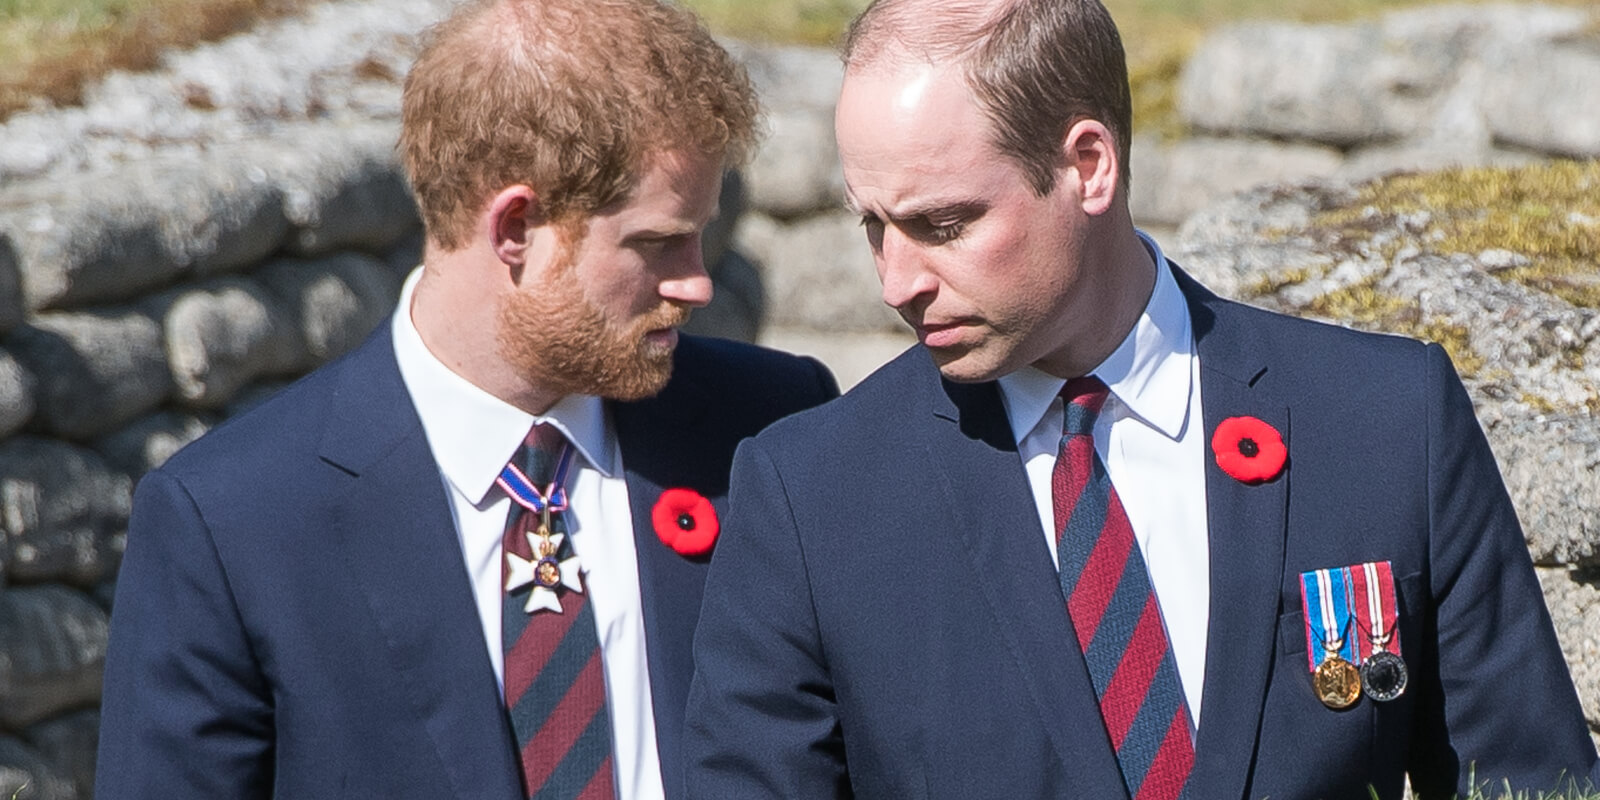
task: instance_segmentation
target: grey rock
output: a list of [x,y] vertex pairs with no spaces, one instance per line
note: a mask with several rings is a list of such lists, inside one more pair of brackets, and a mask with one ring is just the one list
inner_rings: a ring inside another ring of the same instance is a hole
[[120,561],[132,498],[132,482],[127,475],[111,469],[97,454],[68,444],[21,435],[0,444],[0,523],[12,551],[6,571],[12,582],[61,581],[87,587],[112,575]]
[[1350,153],[1340,168],[1320,176],[1355,182],[1366,181],[1397,173],[1424,172],[1460,167],[1514,167],[1527,165],[1540,161],[1541,157],[1535,154],[1435,139],[1428,139],[1364,148]]
[[745,67],[759,95],[770,110],[807,109],[831,111],[836,101],[843,78],[843,66],[837,55],[828,49],[796,46],[772,46],[725,40],[723,44]]
[[282,131],[269,143],[261,143],[258,156],[286,197],[285,208],[294,229],[289,241],[289,251],[302,256],[318,256],[349,248],[377,254],[384,252],[421,225],[419,216],[393,152],[399,127],[391,121],[347,124],[332,132],[320,126],[292,126]]
[[759,267],[767,305],[762,324],[834,331],[897,331],[905,329],[897,314],[881,302],[881,291],[871,253],[856,217],[846,211],[807,217],[786,226],[760,213],[747,214],[735,235],[739,249],[750,256]]
[[1592,418],[1553,414],[1537,421],[1512,416],[1488,427],[1486,431],[1523,526],[1533,560],[1542,565],[1600,566],[1600,430]]
[[79,306],[118,300],[168,283],[184,271],[184,264],[176,257],[160,218],[149,210],[157,201],[150,188],[115,172],[76,175],[9,191],[0,201],[0,234],[10,238],[18,258],[24,303],[28,311]]
[[37,724],[24,731],[24,737],[52,766],[57,774],[69,779],[78,797],[87,798],[92,794],[95,771],[95,757],[99,730],[100,714],[98,710],[89,709],[70,713]]
[[116,586],[115,580],[109,580],[96,585],[92,593],[93,600],[109,614],[111,612]]
[[1345,160],[1338,151],[1328,147],[1258,140],[1199,137],[1167,143],[1153,137],[1135,136],[1130,160],[1134,171],[1130,197],[1130,211],[1142,223],[1179,224],[1194,213],[1239,192],[1261,185],[1291,182],[1334,174]]
[[9,589],[0,595],[0,639],[8,643],[0,652],[0,724],[13,730],[25,728],[62,712],[89,707],[99,702],[108,630],[108,615],[84,594],[56,585]]
[[423,229],[419,228],[404,237],[389,252],[384,255],[382,260],[396,278],[401,284],[423,262],[425,250],[425,235]]
[[702,231],[702,261],[708,273],[715,277],[724,255],[732,245],[734,229],[747,207],[748,199],[743,176],[737,170],[729,170],[724,175],[719,194],[718,214]]
[[750,205],[753,209],[777,218],[790,218],[814,211],[841,208],[844,195],[844,183],[833,135],[832,109],[775,109],[768,117],[770,132],[746,170]]
[[689,333],[752,342],[758,338],[764,307],[764,293],[759,272],[757,268],[735,250],[726,251],[714,274],[714,295],[710,305],[694,311],[683,331]]
[[9,800],[14,796],[19,800],[79,800],[80,795],[76,792],[70,779],[57,773],[43,755],[16,739],[0,735],[0,796]]
[[162,411],[138,421],[96,443],[96,448],[112,467],[135,479],[162,464],[180,449],[206,433],[214,423],[211,418],[171,411]]
[[0,349],[0,440],[19,429],[33,416],[35,408],[34,395],[35,381],[31,373],[25,368],[8,352]]
[[395,275],[378,260],[362,255],[346,253],[315,261],[279,260],[261,269],[257,275],[288,312],[301,334],[305,350],[312,364],[318,364],[344,353],[355,346],[392,312],[398,297],[399,285]]
[[1541,584],[1566,661],[1569,666],[1590,730],[1600,730],[1600,575],[1592,571],[1577,571],[1562,567],[1537,569]]
[[[26,305],[31,310],[68,307],[119,300],[164,284],[191,270],[205,275],[254,263],[278,248],[288,228],[279,189],[268,181],[266,172],[228,152],[198,151],[157,154],[119,168],[26,184],[0,200],[0,226],[14,242]],[[0,255],[0,289],[4,287],[5,257]]]
[[1488,81],[1484,99],[1485,106],[1497,110],[1488,120],[1496,141],[1518,147],[1575,158],[1600,157],[1600,62],[1600,40],[1582,44],[1509,50]]
[[165,358],[160,325],[146,313],[130,310],[98,310],[94,311],[41,313],[10,335],[7,345],[16,358],[34,375],[37,382],[35,419],[49,432],[72,439],[85,439],[109,432],[156,408],[169,394],[171,379]]
[[1178,107],[1183,120],[1198,129],[1220,133],[1308,140],[1338,146],[1398,138],[1405,131],[1384,103],[1387,90],[1370,66],[1384,54],[1374,25],[1314,26],[1280,23],[1252,22],[1229,26],[1210,35],[1185,65],[1178,89]]
[[269,292],[255,282],[234,278],[205,282],[153,302],[152,309],[163,322],[166,351],[177,400],[196,408],[217,408],[225,404],[237,390],[262,375],[287,373],[301,367],[305,350],[293,320]]
[[23,296],[21,274],[17,253],[9,238],[0,231],[0,335],[24,321],[26,311]]

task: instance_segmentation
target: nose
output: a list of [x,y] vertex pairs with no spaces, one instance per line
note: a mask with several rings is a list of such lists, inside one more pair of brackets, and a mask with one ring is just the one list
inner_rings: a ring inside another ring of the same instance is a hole
[[881,242],[874,255],[877,269],[882,285],[882,298],[886,305],[898,309],[905,309],[913,305],[921,296],[930,295],[936,291],[938,284],[937,278],[927,267],[926,259],[918,246],[891,226],[884,230]]
[[658,292],[665,299],[694,308],[705,307],[710,301],[714,292],[712,281],[704,263],[701,244],[699,236],[692,236],[686,246],[680,248],[675,267],[660,284]]

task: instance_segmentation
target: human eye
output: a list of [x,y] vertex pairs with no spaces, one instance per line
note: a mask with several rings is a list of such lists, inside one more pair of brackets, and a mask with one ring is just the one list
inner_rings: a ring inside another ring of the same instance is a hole
[[964,232],[967,224],[963,221],[937,222],[930,220],[927,227],[929,238],[935,242],[942,244],[957,240]]
[[861,213],[859,223],[866,234],[869,245],[875,252],[881,249],[883,241],[885,227],[883,221],[875,215],[870,213]]

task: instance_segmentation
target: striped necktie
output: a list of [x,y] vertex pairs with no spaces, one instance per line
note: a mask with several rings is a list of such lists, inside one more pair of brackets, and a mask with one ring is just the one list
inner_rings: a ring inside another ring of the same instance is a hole
[[[536,424],[502,476],[502,486],[516,487],[503,543],[507,578],[513,575],[512,563],[534,563],[535,581],[511,588],[515,580],[503,582],[504,697],[517,744],[526,797],[542,800],[609,800],[614,797],[611,730],[606,705],[605,681],[595,618],[587,593],[569,588],[580,586],[577,571],[567,531],[563,477],[555,476],[566,439],[553,425]],[[555,591],[561,611],[533,607],[529,596],[538,590]],[[544,501],[550,503],[548,538],[539,535]],[[540,543],[559,541],[559,545],[540,554]],[[519,469],[526,482],[517,481]]]
[[1065,419],[1061,448],[1051,477],[1061,587],[1094,686],[1104,722],[1130,796],[1135,800],[1172,800],[1183,797],[1194,756],[1187,708],[1156,598],[1124,508],[1094,447],[1092,428],[1110,392],[1100,379],[1087,376],[1069,380],[1064,388]]

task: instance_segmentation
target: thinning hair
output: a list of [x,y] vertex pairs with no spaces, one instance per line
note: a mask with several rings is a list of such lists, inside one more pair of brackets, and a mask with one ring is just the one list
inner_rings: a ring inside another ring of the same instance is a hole
[[847,70],[857,70],[895,59],[921,59],[929,63],[960,62],[965,80],[993,129],[993,145],[1021,166],[1033,189],[1042,196],[1054,190],[1056,171],[1063,162],[1062,141],[1071,126],[1084,119],[1098,120],[1110,130],[1118,148],[1121,184],[1128,186],[1132,122],[1132,105],[1124,50],[1115,23],[1099,0],[876,0],[853,22],[844,39],[843,56]]
[[423,47],[404,84],[399,152],[431,241],[448,250],[464,248],[479,214],[496,191],[521,183],[535,189],[544,218],[567,228],[630,194],[650,158],[669,152],[691,152],[740,164],[753,148],[758,107],[748,76],[691,12],[657,0],[470,0],[425,33]]

